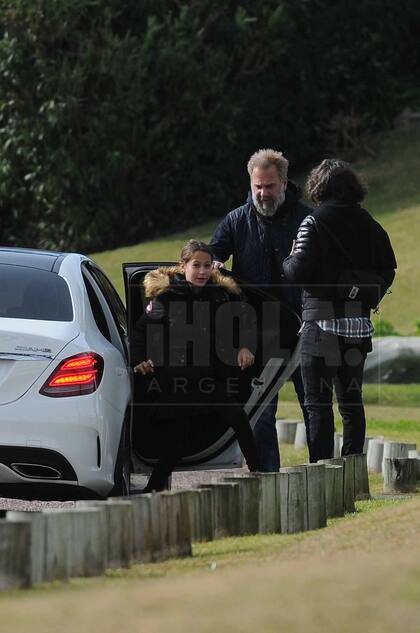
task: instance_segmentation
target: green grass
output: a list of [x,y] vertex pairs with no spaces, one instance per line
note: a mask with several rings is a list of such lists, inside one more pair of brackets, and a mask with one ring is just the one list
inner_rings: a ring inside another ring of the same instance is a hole
[[[417,384],[387,384],[363,384],[363,391],[364,401],[366,405],[377,404],[398,407],[420,407],[420,386]],[[288,382],[282,387],[281,394],[282,401],[292,401],[296,398],[292,382]]]
[[[313,537],[314,532],[301,532],[294,534],[287,534],[277,535],[273,534],[223,538],[213,541],[193,544],[193,558],[172,560],[156,563],[137,565],[132,571],[120,570],[108,572],[108,576],[117,577],[130,576],[138,578],[154,578],[177,574],[184,574],[205,569],[212,570],[240,565],[246,562],[256,562],[261,563],[262,560],[269,560],[290,548],[304,542]],[[355,502],[357,515],[365,515],[387,507],[401,503],[405,499],[388,498],[381,498]],[[328,527],[338,526],[350,518],[350,514],[346,516],[328,520]]]
[[408,208],[420,205],[420,191],[419,182],[420,160],[419,148],[420,144],[420,126],[412,126],[406,129],[396,130],[381,135],[377,140],[374,147],[375,155],[371,158],[359,160],[357,166],[369,186],[369,192],[366,202],[367,207],[376,215],[380,216],[381,221],[387,221],[391,215],[402,211]]
[[393,246],[396,253],[398,266],[396,279],[390,296],[385,297],[382,303],[380,317],[391,322],[400,334],[413,334],[415,330],[415,321],[420,319],[420,294],[417,287],[419,275],[417,254],[420,240],[420,225],[419,221],[420,209],[420,127],[413,126],[406,130],[393,131],[381,137],[377,145],[377,151],[375,157],[360,162],[359,167],[369,186],[370,191],[366,203],[367,208],[378,218],[390,235]]
[[[374,437],[383,436],[386,440],[416,443],[420,450],[420,389],[418,384],[408,385],[372,385],[368,384],[363,386],[367,428],[366,435]],[[301,411],[291,383],[286,383],[281,389],[277,414],[278,418],[303,419]],[[284,447],[283,462],[297,464],[308,460],[306,451],[300,452]],[[342,432],[342,422],[336,403],[334,409],[335,424],[337,432]]]
[[418,631],[420,578],[418,572],[420,560],[416,527],[420,519],[420,499],[402,501],[390,499],[357,503],[357,513],[329,521],[328,528],[294,535],[265,535],[225,539],[193,545],[193,558],[145,565],[135,565],[129,570],[113,570],[106,577],[74,580],[28,591],[13,592],[0,595],[4,630],[12,630],[16,633],[55,631],[70,633],[98,628],[104,633],[134,630],[181,633],[187,629],[207,633],[216,630],[249,632],[257,630],[272,633],[282,630],[292,633],[335,631],[345,633],[355,630],[381,631],[385,633],[414,633]]
[[219,221],[215,220],[213,222],[192,227],[187,230],[174,234],[170,238],[157,239],[131,246],[119,248],[111,251],[106,251],[92,255],[93,259],[106,271],[122,298],[124,298],[124,287],[122,275],[122,263],[133,262],[148,262],[171,261],[178,261],[180,252],[182,248],[189,239],[193,238],[202,240],[208,242]]
[[[374,316],[374,323],[379,317],[390,321],[400,334],[414,334],[416,330],[415,321],[420,320],[420,294],[417,289],[418,269],[417,256],[420,240],[420,186],[419,182],[420,164],[420,127],[413,127],[406,131],[394,131],[382,136],[375,146],[376,153],[374,157],[359,162],[357,166],[367,182],[370,190],[366,203],[367,208],[378,218],[389,233],[397,256],[398,268],[396,280],[392,288],[392,294],[384,298],[379,316]],[[215,220],[206,224],[198,225],[171,236],[93,255],[94,259],[109,275],[120,294],[124,295],[121,267],[122,262],[155,261],[177,261],[182,246],[189,238],[209,239],[219,221]],[[245,192],[238,192],[239,201]]]

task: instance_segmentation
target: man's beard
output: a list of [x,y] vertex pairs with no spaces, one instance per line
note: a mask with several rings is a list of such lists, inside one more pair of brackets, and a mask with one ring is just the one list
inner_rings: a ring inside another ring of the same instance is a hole
[[266,217],[271,217],[275,215],[280,206],[284,203],[285,199],[285,192],[283,191],[279,196],[268,203],[264,203],[264,207],[259,201],[257,197],[254,193],[252,195],[253,203],[257,211],[262,215]]

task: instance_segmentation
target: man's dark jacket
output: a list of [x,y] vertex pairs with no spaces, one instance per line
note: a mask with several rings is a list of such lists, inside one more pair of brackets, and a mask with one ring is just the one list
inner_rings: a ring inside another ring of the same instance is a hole
[[393,282],[397,265],[392,247],[388,235],[378,222],[364,209],[359,204],[343,205],[332,203],[324,203],[305,219],[299,229],[294,254],[287,257],[283,264],[283,269],[287,280],[303,287],[302,300],[303,320],[317,320],[346,317],[370,316],[370,309],[356,301],[343,301],[337,298],[337,282],[341,272],[349,268],[372,272],[381,278],[382,294]]
[[[251,195],[249,193],[247,203],[229,213],[218,226],[210,243],[217,261],[225,262],[233,255],[232,273],[243,281],[251,284],[262,285],[283,283],[284,279],[282,264],[284,260],[290,252],[293,241],[296,237],[301,221],[313,210],[301,202],[299,188],[292,182],[288,181],[285,201],[272,218],[267,218],[258,213],[253,204]],[[300,311],[300,290],[291,290],[285,289],[282,296],[296,308]]]

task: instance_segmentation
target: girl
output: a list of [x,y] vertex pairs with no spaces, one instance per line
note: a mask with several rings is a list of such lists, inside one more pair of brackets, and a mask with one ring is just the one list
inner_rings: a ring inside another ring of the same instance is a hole
[[244,410],[235,400],[223,382],[232,374],[234,364],[243,371],[254,363],[254,356],[248,347],[249,333],[244,327],[239,332],[239,350],[234,353],[228,339],[229,329],[226,325],[232,316],[232,308],[241,323],[241,311],[246,313],[246,306],[240,299],[240,289],[232,278],[226,277],[213,267],[213,254],[208,244],[192,239],[182,249],[178,266],[153,270],[146,275],[144,283],[146,296],[151,299],[139,321],[133,343],[134,371],[157,381],[153,388],[160,393],[156,404],[159,421],[163,425],[160,444],[161,454],[144,491],[165,489],[168,476],[187,451],[188,430],[193,412],[209,410],[234,430],[250,471],[258,470],[255,440]]

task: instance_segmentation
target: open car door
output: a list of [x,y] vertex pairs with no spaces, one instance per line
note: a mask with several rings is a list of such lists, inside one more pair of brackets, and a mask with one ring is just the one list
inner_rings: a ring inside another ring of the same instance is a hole
[[[255,365],[241,374],[239,400],[244,407],[253,428],[257,422],[264,407],[276,394],[282,385],[288,380],[298,364],[300,318],[288,305],[277,298],[272,288],[264,288],[247,285],[236,279],[254,316],[258,342]],[[210,407],[204,407],[195,431],[193,425],[189,442],[190,450],[176,470],[192,470],[242,467],[243,459],[232,429],[213,416]],[[134,379],[132,410],[132,430],[134,467],[135,473],[145,473],[150,471],[159,454],[159,434],[153,422],[153,413],[157,407],[147,387],[149,378],[136,373]],[[148,272],[162,266],[174,266],[173,262],[142,262],[123,264],[127,311],[129,348],[136,322],[140,319],[148,302],[144,295],[143,279]],[[221,270],[225,274],[231,276],[231,272]]]

